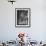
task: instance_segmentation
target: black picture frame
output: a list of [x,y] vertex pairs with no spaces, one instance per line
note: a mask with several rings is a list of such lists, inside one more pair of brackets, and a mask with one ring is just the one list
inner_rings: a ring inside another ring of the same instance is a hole
[[15,27],[31,27],[31,9],[29,8],[15,8]]

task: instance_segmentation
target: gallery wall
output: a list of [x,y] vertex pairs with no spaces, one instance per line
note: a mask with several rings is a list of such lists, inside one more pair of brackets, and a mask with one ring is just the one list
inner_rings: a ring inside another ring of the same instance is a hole
[[[32,40],[36,40],[39,41],[44,40],[42,41],[46,40],[46,1],[44,0],[16,0],[16,1],[13,5],[9,2],[7,1],[9,0],[0,0],[0,41],[5,40],[3,41],[11,40],[15,40],[16,39],[19,32],[24,32],[30,35],[28,36],[31,37]],[[16,28],[15,25],[15,8],[30,8],[31,10],[31,18],[30,23],[31,21],[31,27],[27,28]]]

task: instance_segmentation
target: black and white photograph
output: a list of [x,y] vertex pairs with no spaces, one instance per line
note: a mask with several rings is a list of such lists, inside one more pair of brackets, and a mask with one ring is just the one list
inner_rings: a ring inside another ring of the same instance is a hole
[[30,25],[30,8],[17,8],[15,9],[16,11],[16,16],[15,14],[16,20],[15,22],[17,27],[29,27]]

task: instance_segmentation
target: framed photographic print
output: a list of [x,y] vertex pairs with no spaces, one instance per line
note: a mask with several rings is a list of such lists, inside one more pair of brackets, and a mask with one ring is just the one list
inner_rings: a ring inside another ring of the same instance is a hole
[[15,26],[18,27],[30,27],[31,26],[30,23],[30,8],[15,8]]

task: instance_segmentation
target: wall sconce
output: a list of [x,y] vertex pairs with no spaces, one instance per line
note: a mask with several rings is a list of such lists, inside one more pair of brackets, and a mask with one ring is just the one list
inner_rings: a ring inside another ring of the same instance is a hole
[[17,1],[14,0],[8,0],[8,2],[11,2],[12,4]]

